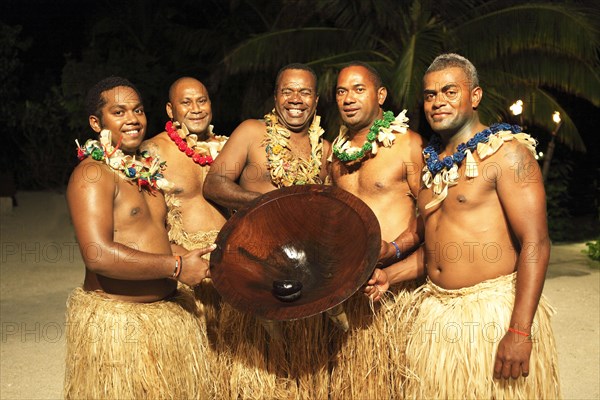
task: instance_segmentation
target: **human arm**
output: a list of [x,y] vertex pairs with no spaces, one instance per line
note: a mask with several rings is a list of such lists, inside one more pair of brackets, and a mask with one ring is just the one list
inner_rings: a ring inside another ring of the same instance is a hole
[[386,267],[399,261],[404,259],[416,250],[422,243],[424,235],[423,225],[421,219],[413,215],[411,218],[407,227],[393,242],[382,241],[378,265]]
[[[519,248],[516,269],[516,294],[509,327],[522,333],[531,334],[533,322],[543,287],[550,254],[550,241],[547,228],[544,186],[539,166],[529,151],[520,144],[508,142],[503,145],[498,158],[502,175],[497,178],[496,189],[504,212],[514,236],[518,242]],[[515,332],[508,331],[499,343],[494,369],[494,378],[516,378],[528,375],[532,343],[530,338]],[[542,337],[534,340],[544,340]]]
[[[406,134],[397,136],[400,153],[398,158],[402,160],[402,174],[406,179],[410,192],[406,194],[413,198],[413,210],[416,206],[416,202],[421,186],[421,177],[423,166],[423,157],[422,155],[423,143],[421,136],[413,131],[409,130]],[[380,256],[379,261],[383,266],[387,266],[396,262],[404,258],[419,247],[422,244],[424,236],[424,229],[422,220],[416,211],[411,214],[410,219],[405,230],[396,238],[391,242],[382,241]]]
[[[138,250],[140,247],[149,248],[157,244],[152,237],[145,237],[137,242],[127,240],[128,245],[114,241],[115,227],[114,218],[119,179],[107,165],[88,159],[82,162],[73,172],[67,190],[67,200],[76,235],[85,265],[92,272],[109,278],[121,280],[150,280],[170,278],[175,270],[175,259],[166,246],[163,254],[155,254]],[[182,282],[195,285],[207,276],[208,264],[200,257],[213,249],[205,249],[185,254],[183,258],[184,267],[179,278]],[[129,199],[130,202],[135,203],[136,199]],[[168,240],[165,233],[164,243]]]
[[231,135],[218,156],[213,162],[204,182],[203,189],[203,193],[204,197],[220,205],[229,209],[239,209],[246,205],[261,195],[261,193],[247,190],[243,188],[237,183],[244,170],[249,162],[249,149],[255,137],[256,139],[258,129],[264,130],[264,124],[256,120],[248,120],[240,124]]
[[405,281],[412,280],[425,276],[424,251],[422,245],[408,257],[387,267],[382,269],[376,268],[371,277],[363,289],[363,293],[375,301],[380,300],[383,293],[387,291],[390,286]]

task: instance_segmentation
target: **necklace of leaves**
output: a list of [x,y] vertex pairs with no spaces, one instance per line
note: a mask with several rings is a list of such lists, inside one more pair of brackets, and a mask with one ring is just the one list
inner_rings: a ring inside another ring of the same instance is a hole
[[178,147],[180,151],[184,153],[200,166],[211,165],[227,140],[226,136],[217,136],[212,133],[212,124],[209,129],[209,139],[217,139],[217,141],[202,141],[198,142],[197,135],[189,133],[186,126],[177,122],[167,121],[165,128],[168,135],[175,143]]
[[310,160],[305,160],[299,157],[294,156],[289,146],[289,139],[291,134],[288,129],[278,123],[276,111],[272,109],[271,113],[264,115],[267,133],[263,143],[267,156],[267,167],[270,173],[273,184],[278,187],[306,184],[321,184],[322,181],[319,176],[320,172],[323,145],[322,136],[324,132],[320,125],[320,116],[315,115],[308,131],[309,142],[311,147],[311,155]]
[[333,146],[333,153],[341,162],[349,162],[361,159],[370,151],[374,154],[373,149],[376,140],[378,137],[381,129],[389,128],[391,124],[395,119],[393,112],[389,111],[385,111],[383,114],[383,118],[375,120],[368,133],[364,144],[359,148],[342,148],[337,144],[338,140],[337,139]]
[[441,151],[441,141],[439,135],[434,135],[431,140],[429,145],[423,150],[424,157],[426,161],[426,166],[433,177],[444,169],[449,170],[456,164],[458,167],[467,155],[467,150],[472,151],[476,149],[479,143],[487,143],[490,135],[494,134],[501,131],[510,131],[514,134],[522,132],[521,127],[517,125],[512,125],[505,123],[497,123],[491,125],[489,128],[477,133],[465,143],[459,144],[455,153],[440,160],[438,153]]
[[165,179],[162,173],[166,166],[166,161],[161,162],[158,157],[152,157],[147,151],[143,151],[139,154],[139,158],[130,155],[126,155],[119,148],[122,137],[116,147],[112,146],[110,130],[102,130],[100,134],[100,140],[88,139],[82,148],[76,139],[77,149],[77,154],[80,161],[89,156],[98,161],[103,161],[112,169],[120,172],[125,179],[137,183],[139,190],[145,187],[151,190],[158,189],[166,190],[170,189],[172,185]]

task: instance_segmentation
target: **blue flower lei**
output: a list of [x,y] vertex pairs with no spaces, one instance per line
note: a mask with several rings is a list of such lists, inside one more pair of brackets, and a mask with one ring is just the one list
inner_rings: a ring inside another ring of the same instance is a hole
[[491,125],[489,128],[477,133],[465,143],[459,144],[455,153],[442,159],[439,158],[439,153],[441,150],[441,141],[439,135],[432,136],[430,143],[423,151],[427,167],[430,172],[434,176],[444,169],[450,170],[455,163],[458,167],[466,156],[467,150],[474,151],[479,143],[487,143],[490,135],[494,134],[501,131],[510,131],[514,134],[522,132],[520,125],[511,125],[507,123],[497,123]]

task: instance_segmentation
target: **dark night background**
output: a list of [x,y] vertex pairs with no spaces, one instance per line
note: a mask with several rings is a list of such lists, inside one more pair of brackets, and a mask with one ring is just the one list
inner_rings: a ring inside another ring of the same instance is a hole
[[[64,149],[72,150],[72,166],[75,162],[74,139],[90,137],[91,131],[84,131],[87,119],[74,104],[53,108],[52,88],[93,84],[96,79],[86,75],[91,82],[65,81],[67,61],[80,61],[90,49],[105,54],[93,47],[100,43],[91,31],[97,22],[112,15],[128,15],[131,29],[143,31],[153,39],[147,40],[155,54],[182,44],[186,39],[185,35],[175,36],[179,41],[163,40],[155,33],[167,28],[161,22],[161,15],[152,15],[153,10],[177,10],[179,6],[187,10],[179,16],[188,27],[194,25],[193,19],[197,17],[197,28],[210,32],[201,34],[210,40],[196,46],[208,46],[217,54],[220,47],[231,47],[231,42],[244,40],[251,26],[260,22],[240,5],[243,1],[222,2],[210,1],[191,1],[169,2],[143,1],[119,2],[104,0],[94,1],[4,0],[0,6],[0,20],[11,27],[22,26],[18,39],[26,44],[25,49],[16,53],[21,65],[10,78],[18,80],[17,92],[2,95],[10,98],[7,104],[12,105],[15,118],[3,121],[2,171],[11,170],[18,190],[64,190],[68,175],[43,180],[46,184],[29,179],[31,173],[23,164],[29,150],[20,139],[31,126],[38,136],[29,146],[35,145],[35,140],[39,140],[41,146],[48,146],[49,157],[43,169],[52,169],[52,157],[63,157]],[[561,240],[591,239],[599,234],[599,180],[600,174],[598,129],[600,110],[588,101],[574,96],[554,91],[561,104],[574,121],[587,148],[585,153],[575,151],[558,142],[546,192],[553,192],[549,210],[554,206],[557,213],[554,238]],[[178,76],[190,74],[206,82],[213,99],[213,123],[218,133],[229,134],[239,122],[248,117],[261,117],[263,111],[270,106],[258,103],[252,116],[236,102],[241,96],[235,90],[246,90],[222,77],[216,79],[207,68],[221,68],[217,62],[198,63],[187,69],[175,67],[184,64],[173,55],[169,64],[154,65],[149,73],[154,75],[155,81],[130,74],[125,76],[138,85],[144,96],[149,120],[149,135],[160,132],[166,116],[164,109],[168,85]],[[50,140],[59,141],[63,149],[44,141],[41,136],[44,131],[44,125],[55,123],[59,132]],[[545,151],[549,137],[547,133],[532,126],[530,130],[541,142],[537,150]],[[264,74],[251,79],[263,80],[267,96],[273,85],[274,73],[266,70]],[[29,114],[29,121],[23,116],[28,103],[36,102],[41,105],[38,116]],[[127,58],[128,53],[121,51],[120,64],[134,64],[141,60]],[[118,48],[122,37],[102,41]],[[330,106],[326,100],[319,102],[319,114],[325,106]],[[219,31],[229,31],[222,38],[223,43],[218,43]],[[214,96],[215,91],[227,91],[230,95]],[[229,13],[234,8],[237,18],[231,18]],[[239,38],[235,33],[235,24],[239,24]],[[44,106],[56,111],[44,113]],[[65,110],[71,110],[74,115],[65,115]],[[420,132],[427,136],[428,132],[421,127]],[[193,49],[193,45],[185,43],[187,49]],[[250,79],[246,74],[238,79]],[[80,119],[80,125],[71,122]],[[6,174],[2,182],[6,186]],[[597,7],[593,1],[588,4]]]

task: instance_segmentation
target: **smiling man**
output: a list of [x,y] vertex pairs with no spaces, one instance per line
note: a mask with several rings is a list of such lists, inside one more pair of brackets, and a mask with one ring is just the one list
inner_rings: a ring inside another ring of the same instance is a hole
[[[330,144],[323,139],[323,130],[320,126],[320,117],[315,113],[318,101],[316,73],[304,64],[290,64],[280,70],[276,79],[274,96],[275,108],[261,120],[253,119],[244,121],[234,130],[219,156],[212,165],[204,185],[204,196],[229,209],[239,209],[263,194],[282,187],[301,184],[319,184],[324,182],[326,175],[326,159]],[[278,325],[270,321],[259,321],[253,316],[241,313],[224,303],[220,320],[219,348],[220,356],[227,360],[231,368],[219,368],[222,374],[218,384],[220,388],[219,398],[326,398],[328,378],[327,330],[323,328],[323,316]],[[260,242],[261,237],[251,238]]]
[[329,150],[329,143],[321,138],[324,132],[320,125],[320,117],[315,113],[318,101],[316,74],[310,68],[302,64],[291,64],[282,68],[277,75],[274,97],[275,107],[273,111],[265,116],[263,120],[251,119],[244,121],[234,130],[219,157],[211,167],[204,185],[204,195],[218,204],[231,209],[238,209],[263,194],[278,188],[298,184],[322,183],[325,179],[326,171],[325,159]]
[[202,398],[208,395],[198,380],[199,363],[196,355],[200,350],[204,339],[198,328],[193,296],[189,290],[178,289],[178,281],[194,287],[209,275],[208,262],[201,257],[215,247],[173,256],[166,230],[166,210],[162,190],[171,187],[162,175],[163,165],[159,160],[137,151],[146,132],[146,117],[139,92],[127,79],[111,77],[98,82],[89,92],[86,103],[91,128],[99,135],[99,140],[89,140],[77,149],[81,162],[73,171],[68,186],[66,196],[75,232],[85,266],[84,286],[73,291],[67,305],[67,362],[65,374],[65,398]]
[[550,248],[546,218],[546,203],[540,167],[534,157],[536,141],[516,126],[496,123],[488,126],[480,120],[478,112],[484,93],[479,85],[477,71],[470,61],[458,54],[442,54],[434,60],[424,75],[424,113],[435,134],[423,152],[426,163],[423,179],[425,187],[419,194],[418,206],[425,223],[426,267],[428,278],[418,297],[419,310],[407,348],[407,360],[414,377],[407,386],[407,398],[560,398],[555,344],[550,321],[551,310],[542,295]]
[[[212,106],[208,91],[202,82],[192,77],[181,77],[171,84],[169,91],[169,100],[166,104],[166,112],[170,119],[165,126],[165,131],[146,141],[141,145],[143,149],[167,162],[167,167],[163,172],[164,176],[174,187],[165,197],[168,210],[167,217],[169,238],[175,254],[195,249],[203,248],[212,244],[226,219],[224,210],[204,198],[202,191],[205,178],[210,167],[228,138],[213,134],[212,115]],[[211,281],[207,279],[194,288],[195,296],[203,312],[199,316],[200,327],[207,340],[199,357],[202,361],[202,369],[198,375],[207,386],[213,387],[214,376],[219,370],[213,367],[216,362],[214,335],[209,333],[216,331],[218,309],[220,308],[220,299],[213,286]],[[209,397],[217,397],[216,393],[212,392]]]
[[212,243],[226,219],[223,211],[205,199],[202,193],[205,178],[211,165],[217,157],[226,141],[226,137],[213,134],[211,101],[206,87],[199,80],[189,77],[183,77],[176,80],[169,89],[169,100],[166,105],[166,112],[170,119],[166,124],[165,131],[144,142],[142,148],[166,161],[168,166],[163,173],[166,179],[174,185],[173,189],[166,197],[169,208],[168,220],[169,224],[169,236],[171,241],[189,250]]

